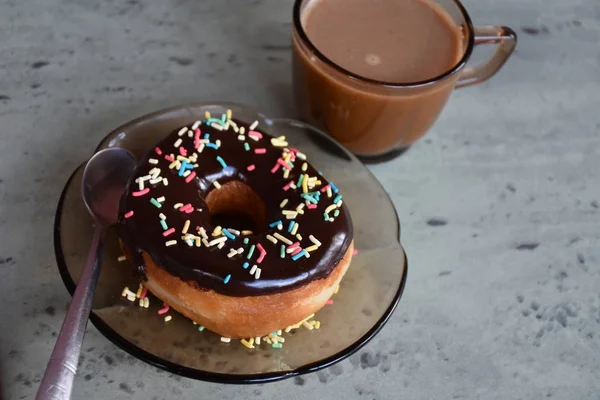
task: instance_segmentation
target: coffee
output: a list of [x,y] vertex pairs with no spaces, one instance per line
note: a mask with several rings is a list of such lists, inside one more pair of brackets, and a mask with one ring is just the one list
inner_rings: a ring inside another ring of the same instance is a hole
[[[428,0],[305,0],[300,15],[301,30],[297,25],[294,35],[294,89],[299,110],[304,118],[322,125],[327,132],[354,152],[361,155],[375,155],[407,146],[424,134],[437,117],[455,85],[458,74],[454,74],[431,85],[410,85],[438,77],[453,69],[464,55],[465,40],[462,29],[440,5]],[[387,82],[393,85],[379,84],[368,80]],[[391,87],[395,84],[408,87]]]
[[448,14],[439,6],[427,0],[314,0],[309,2],[302,19],[302,23],[309,39],[327,58],[348,71],[363,77],[386,82],[409,83],[430,79],[442,74],[452,68],[459,60],[462,54],[461,50],[460,32]]

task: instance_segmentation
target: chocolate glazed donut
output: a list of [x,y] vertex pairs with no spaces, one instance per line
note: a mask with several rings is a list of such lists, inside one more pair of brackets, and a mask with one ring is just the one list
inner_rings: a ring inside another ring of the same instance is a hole
[[125,254],[144,275],[146,287],[169,305],[196,322],[225,337],[236,338],[261,336],[297,323],[322,307],[340,282],[350,262],[353,246],[353,230],[350,215],[337,188],[306,162],[306,155],[288,145],[284,137],[274,138],[261,131],[255,122],[249,126],[244,122],[232,119],[229,112],[221,118],[209,117],[172,132],[141,160],[121,201],[118,231]]

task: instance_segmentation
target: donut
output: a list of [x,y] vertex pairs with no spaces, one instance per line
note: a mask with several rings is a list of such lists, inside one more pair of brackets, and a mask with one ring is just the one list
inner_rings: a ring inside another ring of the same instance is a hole
[[233,118],[229,109],[225,115],[214,117],[207,113],[204,119],[172,131],[140,160],[121,199],[117,231],[123,252],[142,276],[145,287],[166,304],[188,318],[225,338],[253,338],[286,328],[306,319],[324,306],[336,289],[350,264],[353,251],[353,228],[350,214],[337,187],[308,163],[306,155],[289,144],[284,136],[274,137],[261,130],[256,120],[250,124]]

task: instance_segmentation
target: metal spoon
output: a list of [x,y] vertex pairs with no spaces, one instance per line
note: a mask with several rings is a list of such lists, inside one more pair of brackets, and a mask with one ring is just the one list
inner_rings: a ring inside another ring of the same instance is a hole
[[118,148],[109,148],[96,153],[88,162],[85,168],[82,181],[82,196],[87,208],[94,218],[95,227],[86,263],[69,307],[36,397],[37,400],[66,400],[70,399],[86,327],[100,270],[103,246],[102,239],[106,228],[117,222],[119,202],[136,163],[134,156],[126,150]]

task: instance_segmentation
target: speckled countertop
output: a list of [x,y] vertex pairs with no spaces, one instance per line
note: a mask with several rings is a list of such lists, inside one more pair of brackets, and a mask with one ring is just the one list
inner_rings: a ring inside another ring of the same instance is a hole
[[[164,373],[125,354],[89,326],[73,398],[125,399],[272,398],[301,399],[355,398],[374,399],[599,399],[600,381],[600,3],[596,0],[467,0],[466,4],[476,24],[506,24],[518,31],[520,40],[516,54],[500,74],[486,84],[457,91],[430,134],[399,159],[371,167],[397,205],[403,226],[403,241],[412,264],[405,295],[392,319],[378,337],[350,359],[314,375],[261,386],[228,386],[194,381]],[[252,103],[274,115],[294,115],[290,99],[290,56],[291,0],[141,1],[0,0],[0,300],[0,397],[13,400],[33,397],[70,299],[55,267],[52,240],[53,217],[59,193],[70,172],[87,157],[102,136],[117,125],[146,112],[181,103],[211,99]]]

